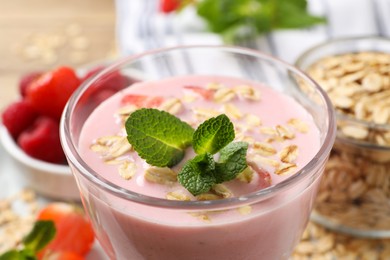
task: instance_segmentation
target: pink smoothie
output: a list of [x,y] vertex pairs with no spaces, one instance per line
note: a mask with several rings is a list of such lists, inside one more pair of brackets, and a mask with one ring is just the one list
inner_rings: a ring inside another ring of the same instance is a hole
[[[195,128],[207,118],[223,113],[229,116],[236,129],[236,141],[245,141],[249,143],[247,158],[253,176],[247,182],[237,179],[223,184],[231,193],[232,198],[255,192],[277,184],[293,176],[315,156],[320,146],[319,132],[310,114],[300,105],[289,97],[269,88],[252,82],[234,78],[206,76],[187,76],[163,80],[137,83],[110,98],[97,107],[85,123],[80,135],[79,148],[83,160],[102,178],[120,187],[143,195],[165,199],[172,193],[179,194],[189,200],[197,200],[177,182],[166,184],[158,183],[145,179],[145,174],[151,166],[146,163],[131,148],[116,156],[107,156],[107,152],[95,149],[99,139],[108,136],[116,140],[126,135],[123,123],[124,111],[131,111],[140,107],[153,107],[171,112]],[[80,182],[84,202],[89,205],[88,214],[94,219],[97,237],[113,259],[287,259],[307,222],[318,182],[318,178],[314,180],[306,178],[293,188],[283,190],[275,196],[256,203],[246,203],[229,210],[189,212],[185,210],[165,209],[136,203],[115,197],[108,193],[99,191]],[[185,159],[170,170],[178,172],[186,160],[194,156],[192,148],[188,148]],[[130,175],[122,175],[119,170],[125,164],[132,170]],[[297,148],[288,158],[284,157],[287,148]],[[323,171],[323,165],[318,165],[316,171]]]

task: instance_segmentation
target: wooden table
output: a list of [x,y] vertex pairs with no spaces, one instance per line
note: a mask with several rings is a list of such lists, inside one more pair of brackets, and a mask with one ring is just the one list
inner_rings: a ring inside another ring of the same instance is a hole
[[104,59],[115,54],[115,0],[11,0],[0,0],[0,110],[4,109],[5,105],[18,98],[18,81],[21,75],[27,72],[47,70],[59,65],[66,65],[77,67]]

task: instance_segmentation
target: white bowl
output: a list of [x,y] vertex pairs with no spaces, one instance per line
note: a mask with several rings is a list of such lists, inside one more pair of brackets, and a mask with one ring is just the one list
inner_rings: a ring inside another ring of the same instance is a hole
[[40,194],[49,198],[65,200],[80,200],[80,196],[77,187],[76,182],[70,170],[69,166],[50,163],[35,159],[26,154],[16,143],[4,126],[0,125],[0,139],[6,152],[10,155],[14,162],[13,163],[18,173],[8,173],[11,174],[19,174],[25,184]]

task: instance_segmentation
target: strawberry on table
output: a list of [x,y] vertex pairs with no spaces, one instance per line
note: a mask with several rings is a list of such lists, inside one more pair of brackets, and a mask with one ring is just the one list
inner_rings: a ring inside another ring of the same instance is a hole
[[63,163],[65,160],[65,156],[60,143],[59,130],[59,125],[57,121],[51,118],[42,116],[38,117],[32,125],[21,133],[17,141],[22,150],[29,155],[34,158],[53,163]]
[[54,240],[51,241],[39,255],[43,256],[47,253],[54,252],[69,252],[81,256],[85,256],[90,250],[94,242],[94,233],[90,223],[83,214],[80,208],[69,204],[56,202],[48,205],[39,213],[38,218],[40,220],[52,220],[54,223],[57,231]]
[[14,139],[16,140],[22,132],[32,124],[38,116],[38,114],[31,104],[25,100],[21,100],[11,104],[3,111],[2,116],[2,120],[3,124]]
[[80,84],[80,80],[73,69],[64,66],[43,74],[28,85],[26,92],[26,98],[39,113],[53,118],[54,119],[59,120],[63,110],[69,98]]

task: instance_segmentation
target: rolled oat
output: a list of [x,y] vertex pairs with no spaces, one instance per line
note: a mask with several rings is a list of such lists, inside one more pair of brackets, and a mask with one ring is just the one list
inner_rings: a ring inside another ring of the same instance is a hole
[[[332,151],[321,182],[315,208],[315,214],[319,214],[336,224],[359,230],[382,231],[390,232],[390,153],[389,149],[390,145],[390,78],[389,68],[390,64],[390,53],[370,52],[360,52],[340,55],[324,58],[309,67],[308,72],[327,92],[336,110],[339,114],[338,123],[338,137]],[[361,260],[370,257],[370,252],[365,255],[361,255]]]

